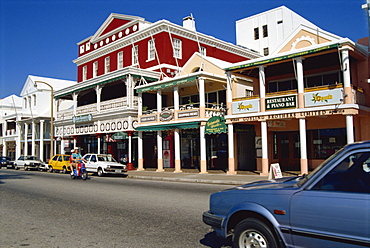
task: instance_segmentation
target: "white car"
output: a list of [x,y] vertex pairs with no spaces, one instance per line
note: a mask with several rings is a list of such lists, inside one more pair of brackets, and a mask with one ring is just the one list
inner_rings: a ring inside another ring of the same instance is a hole
[[34,169],[38,170],[40,166],[43,162],[38,158],[35,156],[30,156],[26,155],[28,156],[21,156],[16,160],[14,162],[14,168],[17,170],[21,168],[24,168],[24,170]]
[[123,174],[127,172],[126,165],[118,163],[111,155],[107,154],[87,154],[82,157],[87,161],[83,164],[85,164],[87,171],[88,172],[98,173],[98,176],[102,176],[105,174]]

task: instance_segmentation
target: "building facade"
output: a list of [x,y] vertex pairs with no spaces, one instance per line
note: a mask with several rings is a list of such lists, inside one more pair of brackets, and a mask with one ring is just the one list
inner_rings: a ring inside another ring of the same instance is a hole
[[348,39],[340,38],[326,32],[322,32],[319,37],[315,29],[311,29],[303,25],[292,33],[284,43],[279,46],[279,50],[276,54],[262,58],[250,60],[244,63],[238,63],[226,69],[230,81],[235,77],[243,77],[253,80],[253,96],[245,98],[233,98],[231,112],[226,117],[226,122],[232,125],[249,125],[254,131],[254,144],[250,143],[256,158],[249,166],[238,163],[238,158],[244,155],[242,150],[238,150],[239,139],[233,141],[229,139],[229,145],[236,144],[236,149],[232,152],[236,157],[236,163],[230,163],[232,171],[245,165],[249,170],[261,171],[261,175],[268,175],[271,163],[279,163],[282,170],[298,170],[303,174],[315,168],[322,162],[345,144],[370,139],[370,103],[369,99],[370,86],[369,82],[370,74],[370,69],[368,48],[362,44],[356,43]]
[[13,107],[12,112],[2,116],[3,120],[2,124],[3,132],[3,147],[2,152],[13,159],[15,159],[22,155],[33,155],[38,157],[45,162],[52,156],[53,149],[57,144],[57,137],[53,135],[51,116],[56,114],[51,112],[52,108],[54,113],[61,109],[71,107],[72,101],[63,103],[53,101],[53,90],[58,90],[64,87],[69,87],[77,82],[72,81],[50,78],[28,75],[19,97],[12,97]]
[[233,63],[243,61],[247,59],[260,57],[258,54],[242,47],[231,44],[203,34],[196,31],[194,19],[190,17],[184,18],[182,27],[164,20],[151,23],[140,17],[111,14],[94,35],[78,43],[79,49],[79,57],[73,61],[77,66],[78,76],[78,84],[56,92],[55,97],[58,101],[71,100],[75,103],[73,109],[58,112],[56,122],[56,134],[82,148],[82,152],[107,153],[111,154],[117,159],[124,157],[132,164],[138,165],[138,133],[134,131],[138,124],[138,111],[143,105],[141,101],[145,102],[145,107],[149,109],[157,108],[156,96],[149,93],[140,98],[134,88],[141,85],[150,85],[156,82],[170,79],[181,72],[182,68],[194,53],[196,52]]

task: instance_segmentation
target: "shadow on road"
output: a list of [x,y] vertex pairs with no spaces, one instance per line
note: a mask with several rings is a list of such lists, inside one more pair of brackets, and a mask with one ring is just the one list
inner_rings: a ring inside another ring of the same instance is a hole
[[200,243],[206,246],[214,248],[222,248],[231,247],[232,245],[232,241],[230,236],[228,239],[224,239],[218,236],[217,236],[216,232],[211,232],[207,234],[206,234],[203,239],[200,240]]
[[27,179],[27,175],[28,176],[33,174],[24,174],[20,175],[8,174],[0,174],[0,184],[4,184],[3,180],[7,180],[22,179]]

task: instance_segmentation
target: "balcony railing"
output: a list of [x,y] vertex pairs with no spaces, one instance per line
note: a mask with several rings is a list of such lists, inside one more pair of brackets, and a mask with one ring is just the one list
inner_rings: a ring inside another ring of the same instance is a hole
[[[127,97],[120,97],[122,98],[118,98],[100,102],[100,111],[99,113],[103,113],[116,112],[120,110],[124,110],[128,108]],[[94,114],[98,113],[98,106],[97,103],[92,103],[94,104],[89,104],[77,107],[76,112],[76,116],[88,114]],[[57,120],[69,119],[73,117],[73,108],[70,109],[58,111],[57,116]],[[137,109],[138,103],[138,97],[134,95],[133,100],[133,107]]]

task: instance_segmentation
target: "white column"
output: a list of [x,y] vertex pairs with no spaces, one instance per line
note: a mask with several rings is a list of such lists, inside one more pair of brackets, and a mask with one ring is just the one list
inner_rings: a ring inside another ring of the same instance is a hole
[[97,87],[96,85],[95,92],[96,90],[97,104],[97,112],[99,113],[101,109],[100,110],[101,97],[102,87],[98,85]]
[[205,127],[206,126],[202,125],[200,127],[200,155],[201,159],[200,164],[201,164],[200,169],[200,173],[204,174],[207,173],[207,166],[206,149],[206,142],[205,131]]
[[205,107],[205,86],[204,79],[205,78],[201,77],[198,79],[199,85],[199,94],[200,108]]
[[143,132],[139,131],[138,134],[138,169],[136,170],[141,171],[145,170],[144,169],[143,164]]
[[39,130],[40,134],[40,158],[43,162],[44,160],[44,120],[40,120],[40,132]]
[[227,78],[227,86],[226,93],[227,103],[226,105],[228,109],[228,113],[226,114],[231,114],[232,106],[232,75],[228,72],[227,74],[226,72]]
[[296,71],[297,75],[296,75],[298,90],[298,108],[304,108],[304,82],[303,63],[303,58],[300,57],[295,59],[296,65]]
[[175,129],[174,132],[174,136],[175,150],[174,148],[175,156],[175,172],[177,173],[182,172],[181,168],[181,164],[180,147],[180,136],[179,129]]
[[101,133],[97,134],[97,138],[98,146],[97,144],[98,148],[97,146],[98,150],[98,154],[100,154],[101,150],[101,134],[99,134]]
[[31,149],[32,149],[31,151],[31,155],[35,156],[35,135],[36,125],[34,121],[32,123],[32,132]]
[[263,112],[265,111],[265,104],[266,92],[265,81],[265,77],[264,66],[259,66],[259,81],[260,105],[260,111]]
[[346,115],[346,124],[347,140],[348,145],[349,143],[353,143],[354,141],[354,128],[353,119],[353,115]]
[[28,155],[28,142],[27,138],[28,134],[28,124],[26,123],[24,123],[24,130],[25,128],[24,135],[24,155]]
[[65,141],[63,137],[60,137],[60,143],[61,141],[60,145],[61,143],[60,148],[60,154],[65,154]]
[[21,133],[22,135],[21,129],[21,125],[18,121],[17,123],[17,132],[16,147],[16,158],[17,160],[20,155],[21,157]]
[[[5,121],[4,120],[2,124],[3,128],[2,133],[2,137],[5,137],[6,136],[7,126],[7,122]],[[4,140],[3,143],[3,147],[2,152],[3,156],[7,156],[6,142]]]
[[142,101],[143,101],[142,97],[142,93],[138,93],[138,115],[142,115],[142,111],[143,105]]
[[162,131],[157,131],[157,171],[160,172],[164,171],[163,164],[163,144]]
[[234,153],[234,133],[233,124],[228,124],[228,170],[227,174],[231,175],[236,174],[235,162]]
[[268,139],[267,126],[267,122],[265,121],[261,121],[261,130],[262,148],[262,171],[261,175],[266,176],[268,175],[269,171],[268,152]]
[[160,113],[162,109],[162,101],[161,90],[157,90],[157,95],[156,93],[157,97],[157,113]]
[[299,120],[299,124],[300,142],[300,147],[301,159],[300,163],[301,167],[301,175],[306,174],[308,174],[308,168],[307,151],[307,147],[306,128],[306,121],[304,118],[300,118]]
[[74,93],[72,94],[73,102],[73,115],[76,116],[77,108],[78,93]]
[[180,103],[179,96],[178,87],[177,84],[174,88],[174,93],[173,91],[174,95],[174,110],[179,110],[179,101]]

